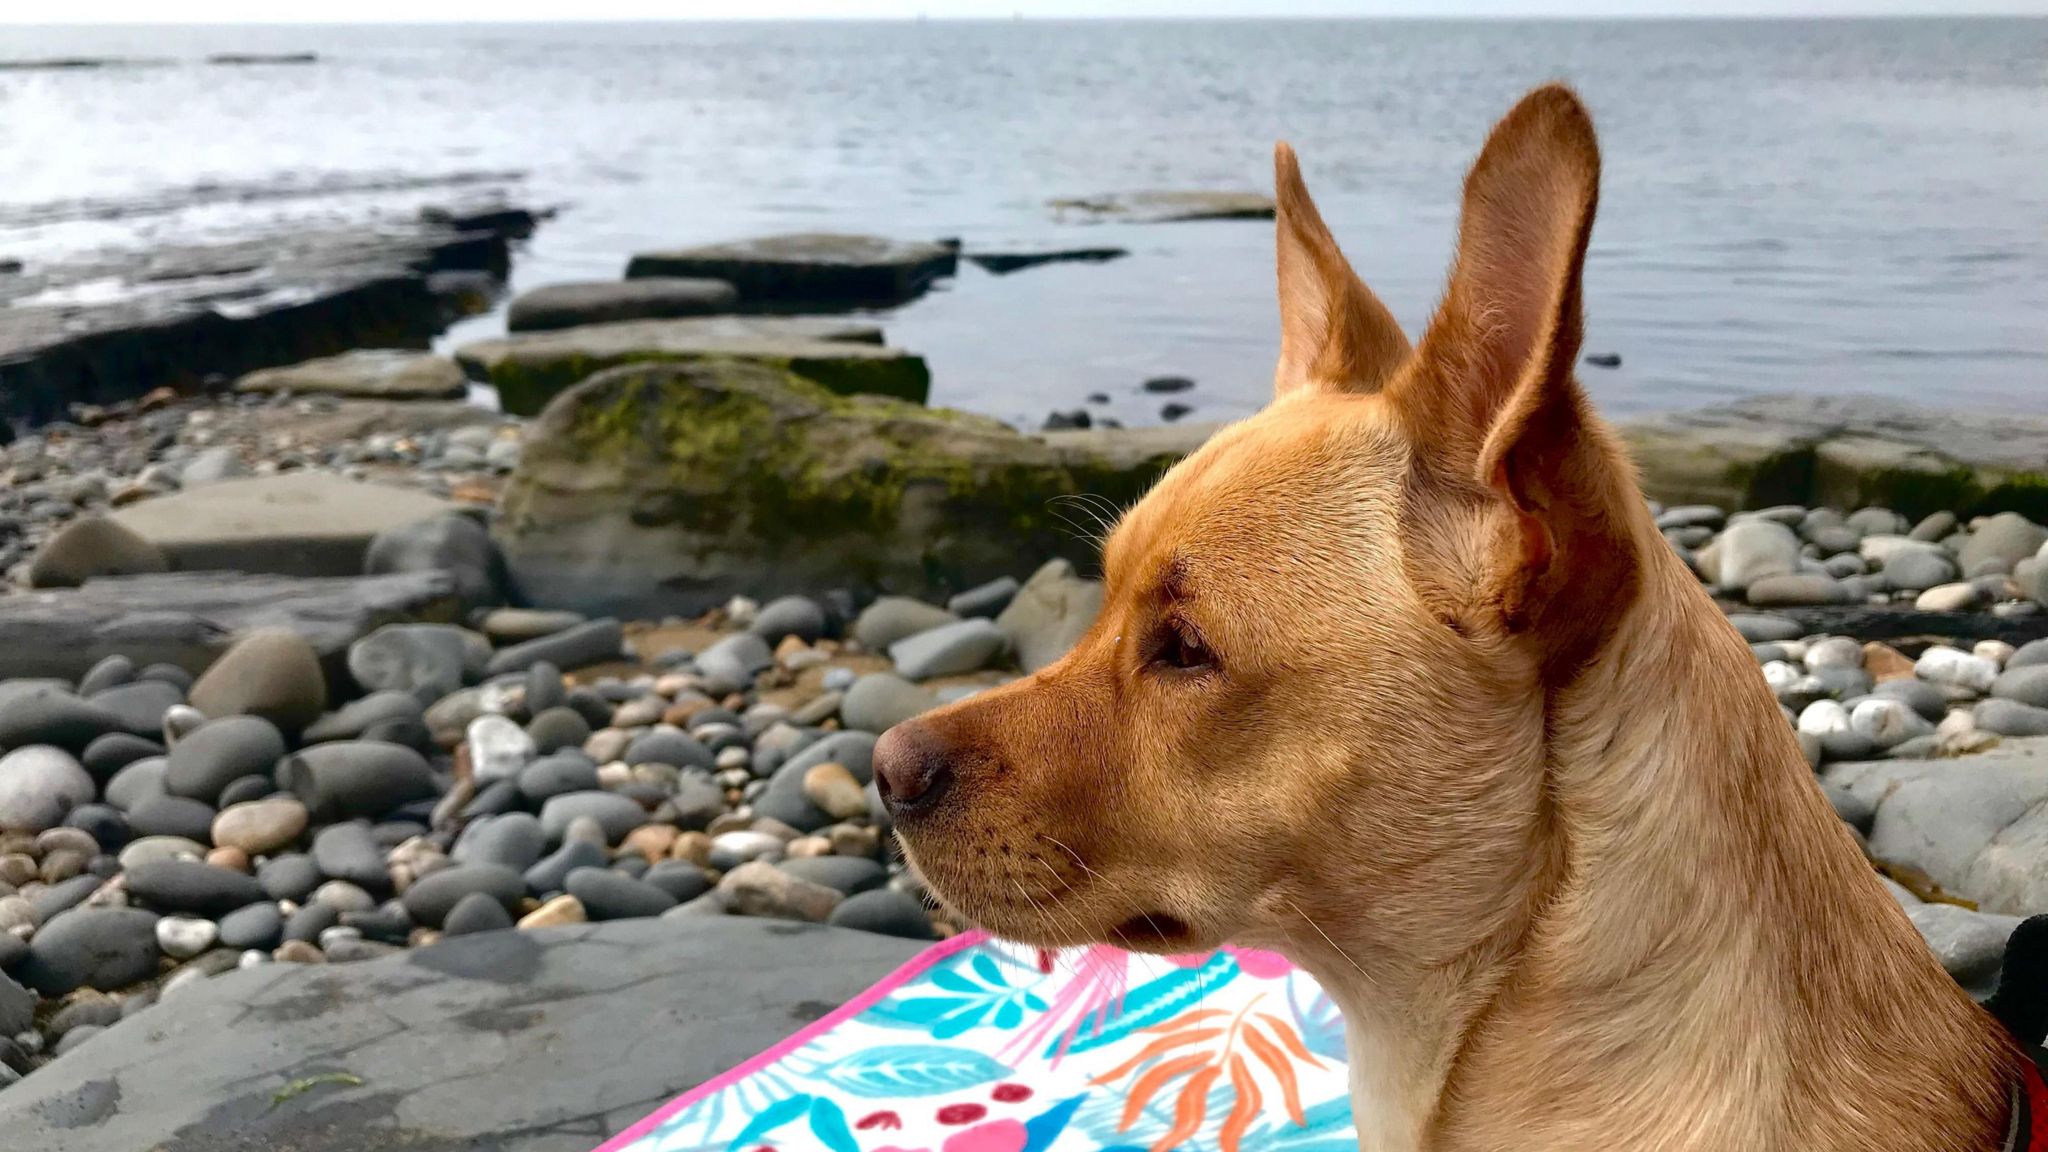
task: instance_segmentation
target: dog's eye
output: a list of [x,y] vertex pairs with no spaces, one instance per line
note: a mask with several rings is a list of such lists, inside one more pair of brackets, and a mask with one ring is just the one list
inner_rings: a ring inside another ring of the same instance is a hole
[[1215,658],[1198,632],[1184,621],[1175,620],[1167,622],[1161,633],[1158,650],[1154,658],[1157,663],[1176,669],[1187,671],[1201,670],[1213,667]]

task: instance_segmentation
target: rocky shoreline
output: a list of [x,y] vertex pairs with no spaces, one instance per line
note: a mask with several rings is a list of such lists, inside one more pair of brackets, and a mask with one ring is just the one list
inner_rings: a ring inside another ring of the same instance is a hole
[[[762,314],[824,297],[923,291],[946,250],[806,239],[662,255],[651,276],[529,301],[527,331],[455,352],[331,347],[200,386],[165,367],[86,389],[53,358],[31,369],[64,403],[0,452],[0,978],[0,1084],[22,1077],[232,970],[366,961],[471,935],[537,933],[571,923],[735,917],[818,923],[916,941],[959,931],[901,865],[870,779],[874,739],[898,721],[1055,661],[1093,621],[1102,589],[1088,574],[1102,523],[1209,433],[1199,425],[1026,431],[921,404],[922,361],[887,346],[874,323]],[[1664,535],[1730,611],[1830,797],[1952,974],[1983,992],[2014,919],[2048,905],[2048,677],[2048,532],[2031,502],[2048,461],[2048,427],[2004,420],[1993,437],[1968,419],[1831,399],[1801,402],[1798,420],[1763,401],[1628,426]],[[503,415],[460,399],[478,377],[524,399]],[[745,258],[773,265],[709,289],[705,277]],[[1890,502],[1825,500],[1881,490]]]

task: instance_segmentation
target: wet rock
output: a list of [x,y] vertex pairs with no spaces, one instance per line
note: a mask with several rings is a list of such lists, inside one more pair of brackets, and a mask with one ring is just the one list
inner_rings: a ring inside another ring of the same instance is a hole
[[719,280],[736,288],[743,306],[750,309],[836,311],[854,307],[888,307],[921,296],[935,280],[953,275],[958,252],[942,245],[845,234],[803,233],[766,236],[721,244],[635,255],[627,267],[627,279],[680,277]]

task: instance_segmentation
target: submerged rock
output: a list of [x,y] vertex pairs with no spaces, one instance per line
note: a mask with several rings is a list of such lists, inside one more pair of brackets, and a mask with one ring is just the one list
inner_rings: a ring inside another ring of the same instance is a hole
[[742,305],[750,308],[831,309],[896,305],[921,296],[935,280],[954,274],[958,250],[941,244],[897,241],[879,237],[828,233],[800,233],[768,236],[692,248],[634,255],[625,272],[629,280],[647,277],[695,277],[726,281],[737,288]]

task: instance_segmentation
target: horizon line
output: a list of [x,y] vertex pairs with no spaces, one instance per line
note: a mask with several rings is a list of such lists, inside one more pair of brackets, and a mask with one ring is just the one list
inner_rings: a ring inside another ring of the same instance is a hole
[[1129,23],[1442,22],[1447,23],[1557,21],[1648,23],[1667,22],[1871,21],[2004,19],[2048,20],[2048,12],[1988,7],[1958,12],[1936,8],[1907,11],[1631,11],[1425,12],[1419,11],[1186,15],[1157,13],[1026,15],[873,14],[856,16],[818,16],[802,15],[700,18],[685,16],[579,16],[569,13],[537,17],[366,19],[349,18],[226,20],[130,19],[68,20],[19,19],[0,15],[0,28],[125,28],[416,27],[476,27],[550,25],[685,25],[898,24]]

